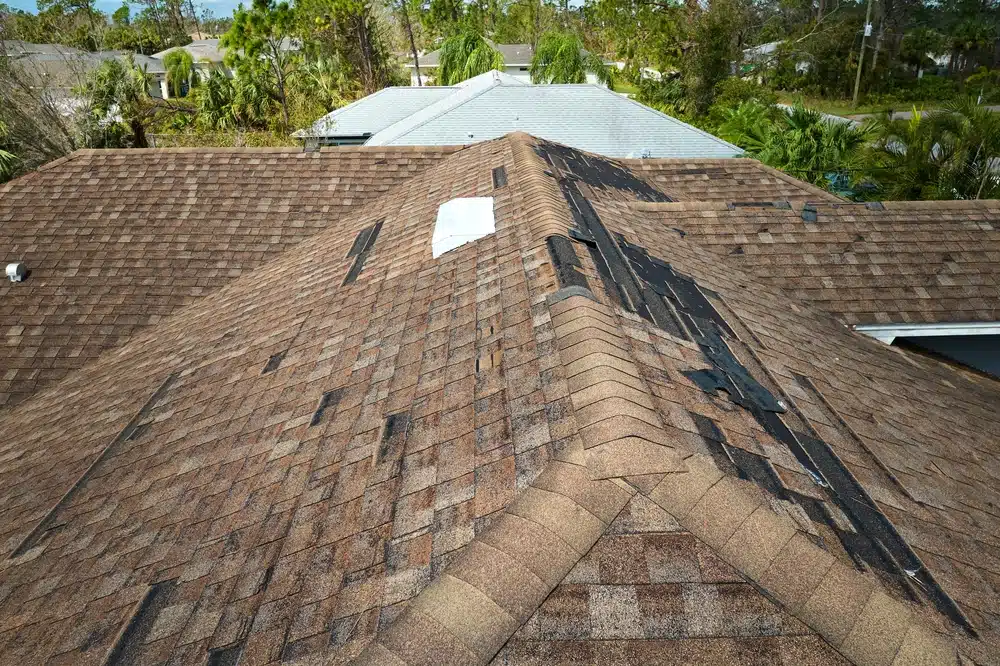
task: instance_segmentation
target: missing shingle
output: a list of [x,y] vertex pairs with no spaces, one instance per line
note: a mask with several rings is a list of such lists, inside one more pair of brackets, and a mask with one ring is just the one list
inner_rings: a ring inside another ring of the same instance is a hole
[[801,214],[801,219],[808,223],[814,223],[818,221],[818,210],[814,205],[808,204],[804,204]]
[[735,202],[729,202],[726,207],[731,211],[735,210],[738,208],[773,208],[777,207],[775,202],[751,201],[739,201]]
[[209,651],[207,666],[237,666],[239,662],[245,647],[245,639],[225,647],[217,648]]
[[275,354],[270,357],[264,367],[261,374],[267,374],[276,371],[281,364],[287,352],[287,350]]
[[117,640],[105,660],[105,666],[122,666],[140,663],[140,659],[143,645],[159,614],[168,604],[177,584],[176,578],[151,585],[147,590],[134,614],[119,635]]
[[554,235],[545,239],[560,288],[574,286],[590,289],[587,278],[580,270],[582,266],[571,241],[566,236]]
[[398,463],[402,457],[406,438],[410,429],[411,417],[407,411],[386,416],[385,424],[375,460],[376,466],[387,462],[394,468],[390,471],[376,474],[376,482],[390,478],[398,473]]
[[503,187],[507,184],[507,174],[504,166],[500,166],[493,169],[492,172],[493,185],[494,189],[499,189]]
[[884,211],[885,207],[882,202],[865,202],[865,208],[869,210],[878,211]]
[[342,286],[352,283],[355,281],[363,269],[365,261],[371,252],[385,220],[380,220],[373,225],[362,230],[358,235],[348,254],[348,257],[354,256],[355,260],[344,279]]
[[341,397],[343,389],[336,389],[325,392],[321,397],[317,407],[310,422],[310,427],[316,426],[321,422],[326,411],[332,407],[335,409]]

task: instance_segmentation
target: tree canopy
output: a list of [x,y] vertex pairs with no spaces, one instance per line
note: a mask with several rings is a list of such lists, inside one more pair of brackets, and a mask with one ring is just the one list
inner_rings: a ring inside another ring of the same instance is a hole
[[466,29],[446,39],[442,44],[439,55],[438,78],[439,85],[452,85],[494,69],[502,70],[504,66],[504,56],[481,35],[471,30]]

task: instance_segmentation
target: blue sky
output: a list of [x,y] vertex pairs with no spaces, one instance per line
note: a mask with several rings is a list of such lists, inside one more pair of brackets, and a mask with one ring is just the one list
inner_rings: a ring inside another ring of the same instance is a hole
[[[195,4],[199,12],[206,7],[217,17],[231,16],[232,12],[239,5],[239,0],[199,0]],[[34,13],[38,11],[34,0],[0,0],[13,8],[25,10]],[[112,12],[121,6],[121,0],[96,0],[96,5],[99,10],[108,13]],[[133,12],[138,12],[141,8],[133,4]]]

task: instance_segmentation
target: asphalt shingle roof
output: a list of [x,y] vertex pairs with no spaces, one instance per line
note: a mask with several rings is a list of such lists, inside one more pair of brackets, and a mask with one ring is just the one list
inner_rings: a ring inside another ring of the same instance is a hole
[[[998,662],[997,606],[997,383],[853,333],[826,310],[781,289],[648,213],[680,206],[624,165],[518,133],[454,152],[325,222],[305,239],[133,334],[130,339],[0,414],[0,543],[4,544],[0,602],[2,655],[19,663],[202,663],[211,657],[222,663],[459,663],[946,664]],[[438,205],[469,196],[493,197],[497,232],[432,259],[430,240]],[[72,180],[73,159],[8,187],[4,197],[53,178],[33,196],[59,197]],[[179,153],[154,153],[167,171],[175,159],[191,187],[205,177]],[[353,252],[360,231],[379,229],[367,253]],[[269,209],[263,216],[307,220],[306,210]],[[79,225],[95,214],[68,209],[57,219]],[[332,169],[330,152],[295,159]],[[299,191],[321,194],[325,188],[304,177]]]

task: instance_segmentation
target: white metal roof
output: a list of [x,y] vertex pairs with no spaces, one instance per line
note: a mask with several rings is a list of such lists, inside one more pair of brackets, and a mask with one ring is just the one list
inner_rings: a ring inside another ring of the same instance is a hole
[[494,139],[513,131],[524,131],[532,135],[610,157],[689,157],[724,158],[743,154],[739,148],[696,128],[597,85],[532,85],[494,70],[452,87],[410,87],[388,88],[323,117],[309,129],[299,132],[296,136],[361,136],[372,133],[365,145],[456,145]]
[[451,87],[394,87],[386,88],[334,111],[319,119],[309,128],[295,133],[298,137],[310,136],[325,137],[348,136],[363,136],[367,134],[374,134],[406,118],[437,101],[454,93],[456,89]]
[[368,141],[367,145],[452,145],[493,139],[518,130],[546,139],[610,157],[690,157],[721,158],[739,155],[743,152],[737,147],[698,129],[597,85],[508,85],[499,80],[488,85],[470,88],[445,97],[409,117],[379,131]]

